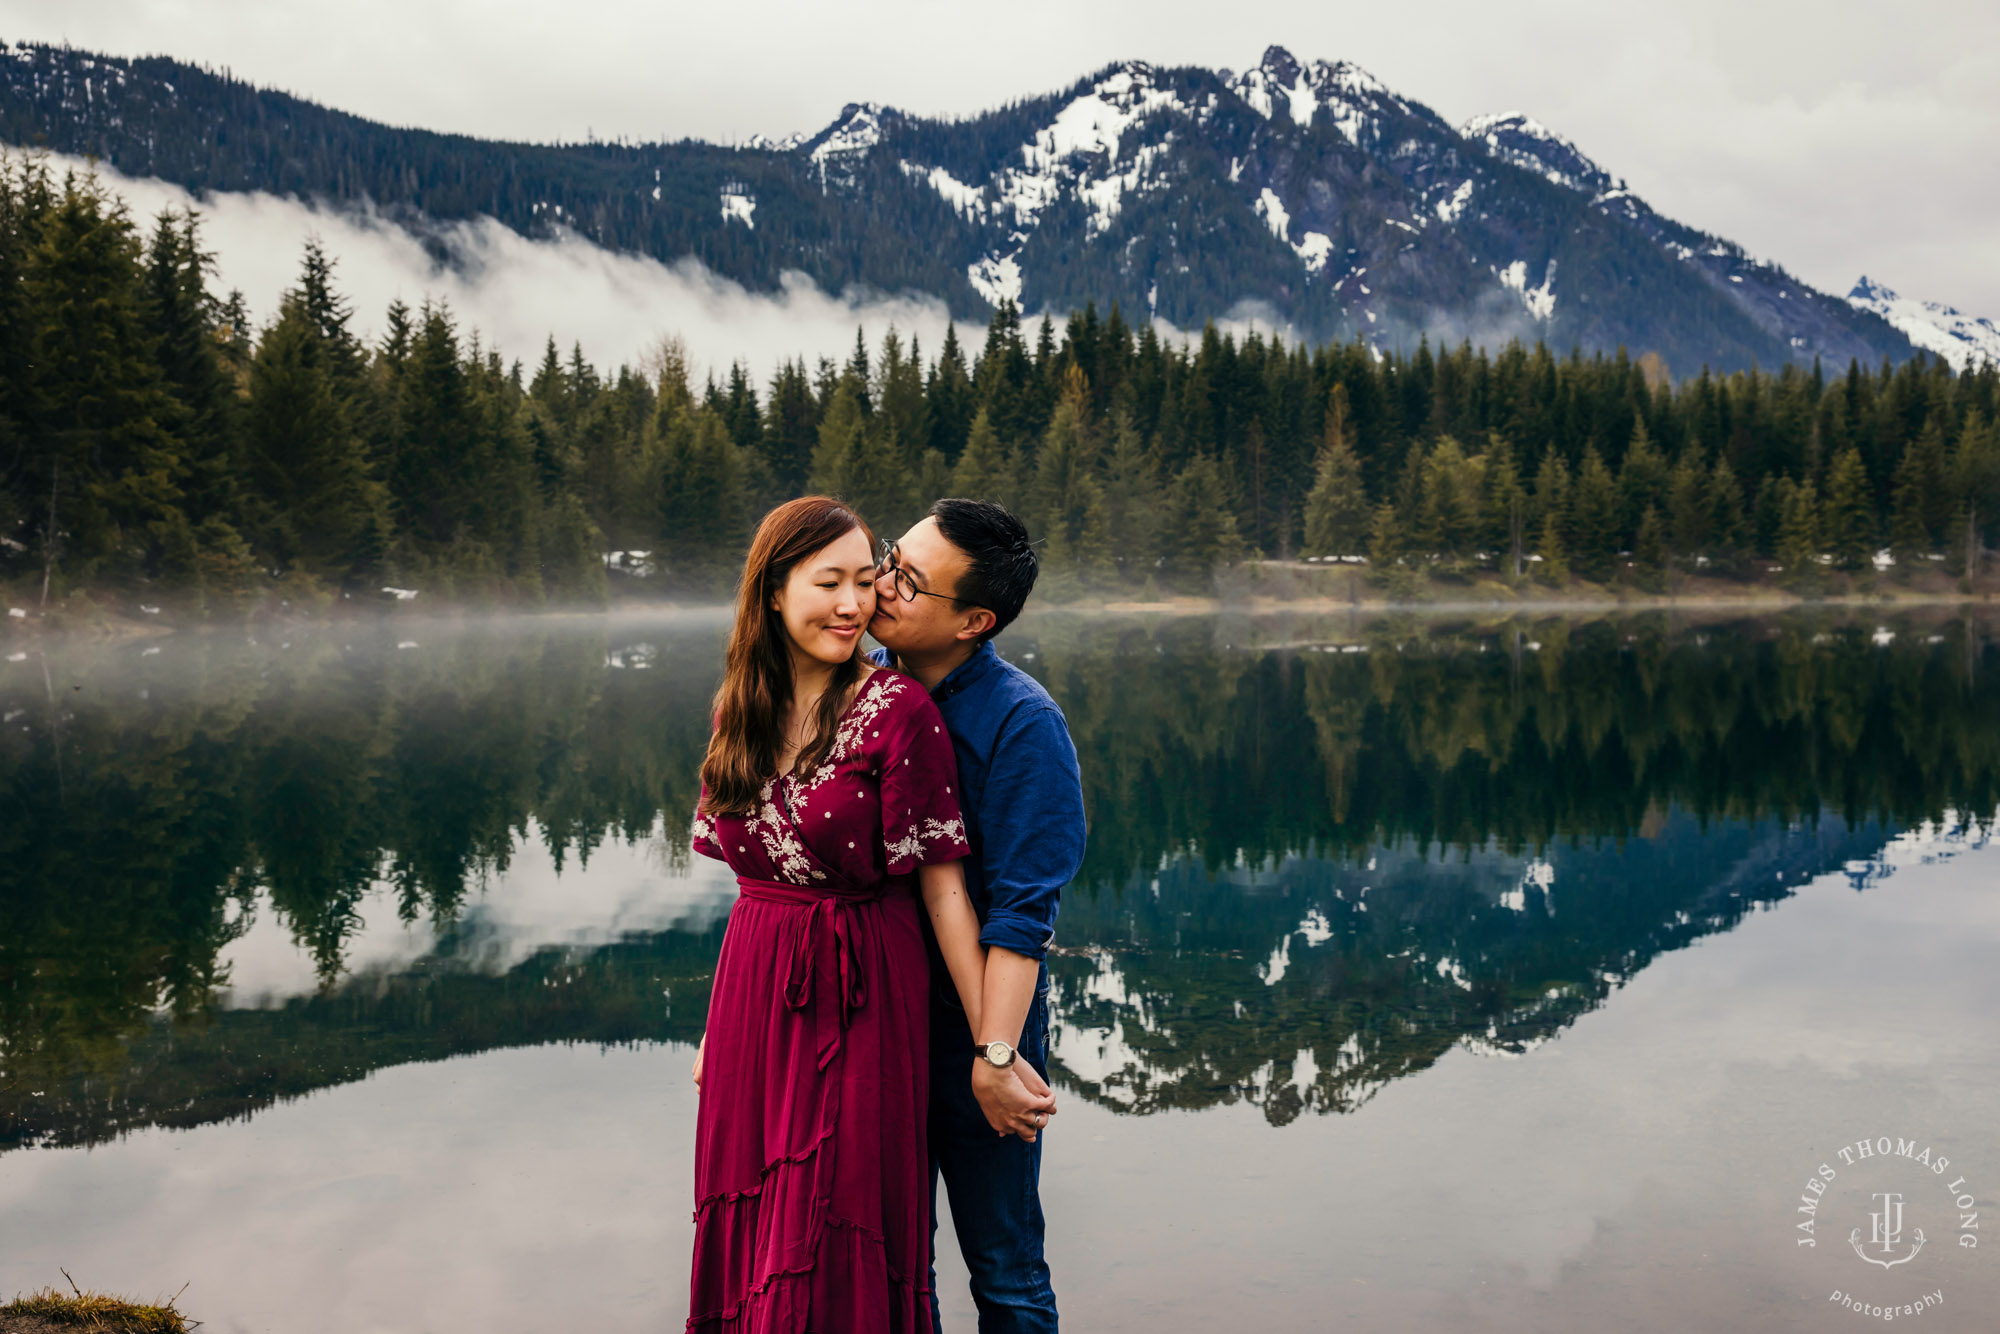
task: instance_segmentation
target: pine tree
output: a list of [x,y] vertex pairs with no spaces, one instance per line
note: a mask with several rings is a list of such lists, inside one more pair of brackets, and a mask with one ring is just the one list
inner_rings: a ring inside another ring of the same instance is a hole
[[165,385],[178,409],[170,428],[183,443],[185,509],[191,522],[201,523],[213,518],[229,526],[240,508],[235,486],[239,462],[232,453],[235,399],[219,329],[220,309],[206,288],[206,276],[213,267],[213,257],[201,249],[198,220],[192,211],[161,213],[146,253],[144,320]]
[[850,376],[843,379],[818,426],[817,441],[812,452],[807,488],[814,493],[846,498],[860,481],[859,472],[865,465],[863,438],[865,423],[861,407],[862,393],[857,381]]
[[1996,440],[1993,425],[1976,407],[1967,413],[1951,461],[1952,490],[1958,499],[1959,513],[1955,520],[1955,545],[1964,574],[1971,580],[1979,576],[1986,534],[2000,513],[2000,440]]
[[1518,579],[1525,573],[1525,559],[1528,541],[1529,496],[1522,484],[1519,469],[1511,443],[1505,435],[1492,431],[1484,463],[1486,494],[1484,498],[1486,541],[1497,556],[1500,568],[1509,578]]
[[1898,578],[1906,579],[1921,568],[1933,545],[1925,518],[1929,503],[1924,469],[1915,450],[1905,451],[1892,478],[1890,546]]
[[777,490],[786,497],[804,493],[811,466],[812,452],[817,441],[820,410],[803,360],[784,362],[773,375],[764,414],[763,456],[770,467]]
[[[1536,534],[1537,551],[1547,560],[1552,555],[1547,548],[1552,535],[1557,539],[1563,539],[1567,527],[1570,504],[1571,478],[1566,462],[1554,449],[1544,451],[1536,476],[1528,513]],[[1566,556],[1568,547],[1567,540],[1559,540],[1558,544]]]
[[1665,540],[1670,559],[1676,558],[1692,563],[1700,556],[1706,556],[1712,530],[1708,474],[1702,463],[1698,448],[1691,447],[1683,450],[1674,467],[1669,480],[1665,528]]
[[1358,555],[1366,550],[1371,516],[1359,459],[1354,448],[1354,436],[1345,388],[1337,383],[1330,394],[1322,441],[1314,467],[1314,481],[1304,503],[1305,555],[1334,557]]
[[1478,461],[1468,459],[1456,438],[1443,435],[1423,459],[1422,494],[1418,516],[1417,540],[1419,549],[1451,572],[1461,572],[1470,561],[1481,535],[1483,476]]
[[1059,586],[1099,586],[1109,574],[1110,556],[1105,540],[1105,504],[1103,487],[1098,477],[1097,446],[1087,426],[1089,394],[1080,369],[1072,364],[1067,370],[1064,391],[1053,414],[1039,451],[1028,517],[1031,533],[1047,541],[1046,558]]
[[[419,312],[407,362],[402,374],[388,478],[395,521],[395,563],[451,580],[456,575],[454,545],[464,527],[471,493],[482,484],[478,444],[472,415],[469,379],[451,313],[443,304],[427,303]],[[324,321],[316,321],[329,348],[338,345],[326,339]]]
[[1561,510],[1550,509],[1544,517],[1537,543],[1537,552],[1542,558],[1536,569],[1536,577],[1549,585],[1560,588],[1569,582],[1570,568],[1564,535],[1566,520]]
[[926,398],[930,416],[930,447],[938,451],[948,463],[955,464],[965,446],[975,408],[973,387],[961,346],[956,336],[955,324],[947,323],[945,339],[938,360],[932,368],[926,384]]
[[1876,517],[1865,468],[1858,450],[1851,445],[1837,455],[1830,471],[1827,496],[1823,514],[1824,538],[1838,569],[1851,572],[1866,568],[1875,547]]
[[251,365],[247,411],[246,471],[262,522],[252,533],[281,568],[296,567],[338,586],[367,575],[384,499],[370,468],[366,443],[355,429],[322,326],[296,296],[284,302],[277,320],[264,334]]
[[1111,447],[1105,466],[1104,521],[1108,551],[1117,571],[1129,580],[1153,579],[1162,544],[1161,517],[1164,495],[1157,457],[1142,439],[1128,411],[1120,407],[1113,415]]
[[1776,555],[1787,583],[1802,589],[1812,589],[1820,583],[1821,570],[1819,556],[1823,539],[1819,501],[1813,483],[1809,480],[1797,482],[1785,477],[1777,483],[1781,517]]
[[1634,431],[1618,474],[1619,510],[1619,538],[1635,534],[1645,510],[1649,508],[1664,509],[1668,502],[1670,471],[1668,464],[1653,443],[1644,416],[1635,418]]
[[95,178],[71,175],[49,205],[25,258],[22,286],[32,354],[29,440],[14,446],[28,494],[34,497],[35,542],[49,557],[45,572],[59,563],[69,579],[84,583],[101,574],[158,576],[172,552],[184,571],[194,554],[194,539],[183,508],[181,442],[166,429],[177,409],[144,334],[141,248],[123,205],[109,196]]
[[1016,510],[1020,509],[1015,458],[999,438],[987,409],[982,406],[974,416],[965,448],[953,472],[952,492],[959,497],[992,501]]
[[1572,546],[1571,555],[1577,573],[1584,578],[1599,582],[1607,581],[1615,571],[1619,547],[1618,491],[1610,473],[1594,446],[1587,448],[1571,494],[1568,529]]
[[1642,590],[1657,593],[1667,588],[1668,562],[1665,535],[1666,527],[1657,508],[1649,506],[1645,511],[1638,526],[1634,550],[1635,581]]
[[1719,455],[1710,474],[1709,491],[1710,552],[1717,564],[1729,569],[1736,569],[1751,548],[1751,530],[1745,510],[1743,492],[1726,458]]
[[1243,547],[1219,467],[1209,454],[1199,453],[1192,457],[1171,483],[1162,525],[1167,570],[1185,587],[1204,586],[1209,571],[1238,559]]
[[656,561],[671,581],[698,590],[721,589],[740,560],[742,547],[748,536],[751,516],[746,511],[743,461],[721,414],[704,407],[674,407],[663,441],[662,466],[659,487],[660,539]]

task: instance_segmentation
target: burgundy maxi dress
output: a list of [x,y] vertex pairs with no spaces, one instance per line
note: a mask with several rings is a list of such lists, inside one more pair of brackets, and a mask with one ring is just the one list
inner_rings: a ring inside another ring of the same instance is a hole
[[919,681],[883,668],[863,683],[840,722],[832,752],[814,774],[765,784],[755,814],[694,818],[693,848],[730,865],[742,890],[726,928],[711,993],[696,1135],[696,1230],[688,1331],[704,1334],[922,1334],[929,1329],[930,1190],[926,1136],[929,969],[916,867],[967,856],[953,751],[938,711]]

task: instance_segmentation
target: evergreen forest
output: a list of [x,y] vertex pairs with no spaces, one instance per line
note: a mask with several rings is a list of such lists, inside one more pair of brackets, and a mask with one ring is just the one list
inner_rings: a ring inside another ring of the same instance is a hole
[[97,180],[26,159],[0,172],[0,582],[15,607],[161,606],[219,619],[269,607],[407,595],[472,604],[593,604],[625,591],[682,597],[723,595],[756,520],[775,501],[811,490],[844,495],[883,533],[897,533],[944,493],[996,498],[1019,511],[1043,544],[1050,596],[1210,590],[1217,569],[1247,559],[1367,559],[1369,576],[1395,595],[1428,580],[1507,579],[1662,590],[1681,577],[1779,578],[1809,590],[1842,579],[1903,578],[1932,564],[1972,577],[2000,516],[2000,370],[1956,374],[1936,360],[1700,375],[1674,383],[1656,360],[1520,345],[1379,351],[1359,342],[1311,347],[1215,330],[1178,345],[1113,307],[1032,321],[1003,303],[974,350],[951,333],[933,350],[892,332],[841,359],[791,360],[760,385],[743,365],[696,383],[685,348],[668,338],[641,364],[602,369],[550,342],[530,364],[486,344],[439,303],[391,306],[372,345],[357,336],[332,257],[311,245],[274,318],[252,329],[242,294],[215,293],[196,214],[140,221]]

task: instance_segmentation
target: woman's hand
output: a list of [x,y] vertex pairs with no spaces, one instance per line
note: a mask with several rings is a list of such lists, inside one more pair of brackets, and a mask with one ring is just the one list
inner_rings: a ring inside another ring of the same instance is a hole
[[1000,1136],[1011,1134],[1033,1144],[1056,1110],[1056,1101],[1052,1092],[1036,1071],[1022,1059],[1003,1069],[992,1065],[980,1056],[973,1058],[972,1082],[974,1094],[990,1126]]
[[703,1077],[706,1035],[704,1031],[701,1039],[692,1069],[693,1081],[699,1091]]

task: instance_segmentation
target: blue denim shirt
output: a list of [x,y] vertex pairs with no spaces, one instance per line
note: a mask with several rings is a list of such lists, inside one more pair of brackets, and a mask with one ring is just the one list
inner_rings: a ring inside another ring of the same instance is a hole
[[[973,854],[963,863],[968,892],[981,923],[981,943],[1042,960],[1053,938],[1060,891],[1080,870],[1086,841],[1086,821],[1076,752],[1061,710],[1038,681],[997,654],[989,640],[931,691],[953,742],[959,771],[963,813]],[[889,655],[877,649],[873,659],[884,663]]]

